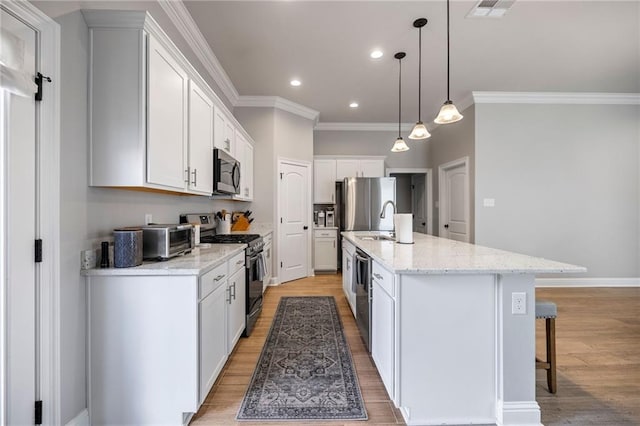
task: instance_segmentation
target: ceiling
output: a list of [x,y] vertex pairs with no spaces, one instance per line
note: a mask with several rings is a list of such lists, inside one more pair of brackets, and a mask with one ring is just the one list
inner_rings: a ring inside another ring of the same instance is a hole
[[[425,17],[430,21],[423,29],[422,119],[426,122],[432,121],[446,96],[446,1],[183,1],[240,95],[279,96],[319,111],[321,122],[398,122],[398,61],[393,58],[395,52],[406,51],[407,57],[403,61],[403,122],[416,121],[418,114],[418,30],[411,25],[416,18]],[[528,1],[518,0],[503,18],[465,18],[476,2],[451,1],[451,96],[455,103],[467,103],[472,91],[640,92],[640,1]],[[379,60],[369,59],[372,48],[381,48],[385,55]],[[291,87],[288,81],[295,77],[302,81],[301,87]],[[358,101],[360,108],[349,108],[350,101]]]

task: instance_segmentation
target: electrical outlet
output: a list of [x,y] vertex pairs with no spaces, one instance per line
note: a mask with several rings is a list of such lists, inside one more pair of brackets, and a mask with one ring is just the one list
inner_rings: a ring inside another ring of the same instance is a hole
[[85,250],[81,252],[81,270],[92,269],[97,266],[97,250],[93,249],[91,250]]
[[513,292],[512,295],[512,314],[516,314],[521,315],[526,314],[526,293],[522,292]]
[[150,225],[148,224],[153,223],[152,214],[148,213],[146,214],[145,215],[145,225]]

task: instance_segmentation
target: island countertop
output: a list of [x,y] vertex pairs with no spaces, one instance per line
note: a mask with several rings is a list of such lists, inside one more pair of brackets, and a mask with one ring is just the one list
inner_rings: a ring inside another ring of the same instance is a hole
[[392,272],[404,274],[476,274],[480,273],[495,274],[530,274],[553,273],[581,273],[586,272],[586,268],[578,266],[476,245],[418,233],[414,233],[414,244],[399,244],[394,241],[376,240],[364,240],[359,237],[377,234],[367,231],[343,232],[342,236]]

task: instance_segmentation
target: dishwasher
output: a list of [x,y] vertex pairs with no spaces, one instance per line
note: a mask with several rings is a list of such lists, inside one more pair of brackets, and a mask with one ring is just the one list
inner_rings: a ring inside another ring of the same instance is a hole
[[359,249],[356,250],[354,261],[356,284],[356,322],[362,338],[368,351],[371,352],[371,312],[372,292],[371,294],[372,270],[371,259],[366,253]]

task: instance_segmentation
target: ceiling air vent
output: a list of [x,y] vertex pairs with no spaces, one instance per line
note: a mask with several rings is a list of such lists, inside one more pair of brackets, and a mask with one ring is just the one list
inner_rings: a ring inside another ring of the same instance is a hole
[[466,16],[470,18],[500,18],[504,16],[509,8],[514,4],[515,0],[480,0],[471,10]]

